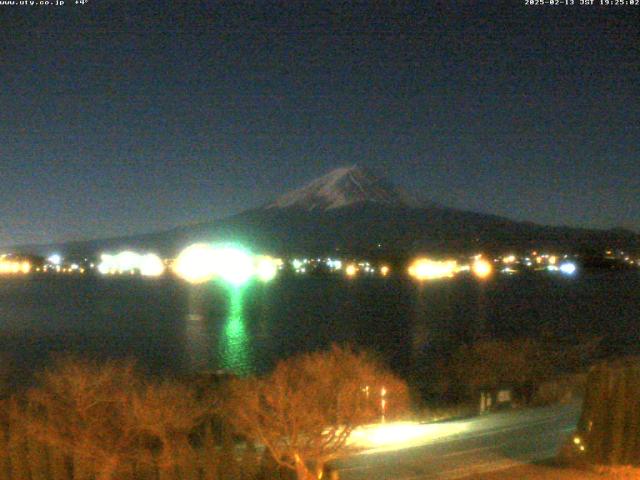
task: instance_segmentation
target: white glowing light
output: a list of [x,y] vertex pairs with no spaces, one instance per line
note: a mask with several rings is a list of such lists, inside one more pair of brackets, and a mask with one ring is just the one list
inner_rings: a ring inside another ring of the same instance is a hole
[[331,269],[335,271],[343,269],[342,268],[342,261],[337,259],[335,260],[330,258],[330,259],[327,260],[327,264]]
[[212,279],[216,274],[216,267],[217,253],[211,246],[204,244],[193,244],[182,251],[176,259],[173,269],[178,276],[187,281],[194,284],[203,283]]
[[259,257],[257,261],[255,272],[259,279],[264,282],[267,282],[273,279],[277,274],[278,268],[278,264],[273,258],[266,256],[262,257]]
[[130,251],[124,251],[117,254],[114,259],[116,269],[121,272],[131,271],[136,269],[139,267],[140,259],[140,255],[134,252]]
[[107,254],[101,254],[101,262],[99,263],[97,268],[100,273],[104,275],[111,273],[112,270],[115,270],[115,256]]
[[[144,275],[143,271],[148,272],[154,269],[157,270],[157,265],[151,268],[151,264],[156,262],[154,254],[141,255],[132,251],[123,251],[115,255],[107,254],[101,254],[101,260],[97,267],[98,271],[102,274],[124,274],[122,273],[134,274],[138,272]],[[79,269],[79,265],[73,263],[70,268],[74,271]],[[157,261],[161,262],[158,257]]]
[[53,254],[47,258],[47,262],[53,265],[60,265],[62,261],[62,259],[61,255],[57,254]]
[[160,276],[165,272],[165,267],[161,259],[158,255],[151,253],[144,255],[140,257],[138,266],[141,275],[144,276],[155,277]]
[[561,264],[559,268],[561,272],[565,274],[570,275],[574,274],[576,270],[576,265],[570,262],[566,262],[562,264]]
[[233,285],[241,285],[249,280],[255,272],[252,256],[239,249],[231,248],[214,249],[214,261],[215,273],[220,276],[223,280]]

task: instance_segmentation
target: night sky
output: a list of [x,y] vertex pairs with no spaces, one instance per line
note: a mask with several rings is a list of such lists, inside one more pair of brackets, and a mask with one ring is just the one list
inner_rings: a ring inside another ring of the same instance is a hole
[[640,7],[530,7],[524,1],[502,2],[373,2],[208,2],[114,1],[92,0],[85,6],[45,7],[0,6],[0,245],[52,242],[142,233],[225,216],[261,204],[336,167],[354,164],[372,168],[414,194],[446,205],[543,223],[605,228],[620,226],[640,231]]

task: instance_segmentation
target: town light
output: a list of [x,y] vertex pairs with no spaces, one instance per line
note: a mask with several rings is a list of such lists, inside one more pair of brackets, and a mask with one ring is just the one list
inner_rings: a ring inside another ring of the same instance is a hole
[[277,275],[278,265],[276,260],[268,256],[264,256],[258,258],[255,270],[257,276],[261,281],[266,282],[270,281]]
[[161,276],[165,270],[165,266],[159,256],[150,252],[149,254],[142,255],[139,259],[139,269],[142,276],[154,277]]
[[122,251],[116,255],[114,260],[116,269],[120,272],[129,272],[138,269],[140,261],[140,255],[134,252],[130,251]]
[[62,259],[61,255],[57,254],[52,254],[47,258],[47,262],[52,265],[54,265],[56,266],[61,264],[62,260]]
[[0,274],[29,274],[33,266],[27,261],[13,260],[9,260],[3,257],[0,261]]
[[188,247],[181,252],[176,259],[173,269],[178,276],[190,283],[196,284],[203,283],[212,279],[216,273],[216,265],[217,255],[215,250],[207,244],[197,243]]
[[355,277],[358,271],[358,270],[357,266],[353,264],[350,264],[346,267],[345,272],[348,277]]
[[99,263],[97,268],[99,272],[104,275],[109,274],[115,268],[114,257],[113,255],[105,254],[101,254],[101,262]]
[[[97,267],[99,273],[104,275],[111,274],[132,274],[139,273],[144,276],[159,276],[163,274],[165,269],[164,264],[158,255],[151,253],[142,255],[136,252],[125,250],[114,255],[105,253],[100,256],[100,262]],[[80,270],[79,264],[71,264],[69,271],[75,271]]]
[[342,261],[337,259],[331,259],[331,258],[327,260],[327,266],[333,270],[335,271],[343,269],[342,268]]
[[457,262],[454,260],[436,261],[425,258],[421,258],[414,261],[409,268],[409,274],[418,280],[430,280],[453,277],[457,269]]
[[487,261],[481,258],[477,258],[474,262],[472,266],[472,272],[476,277],[480,279],[484,279],[488,277],[492,274],[493,270],[492,264]]
[[219,249],[214,249],[214,272],[223,280],[235,286],[239,286],[247,282],[253,275],[255,271],[252,256],[242,250],[232,247],[227,247]]
[[516,260],[516,259],[515,255],[509,255],[503,258],[503,263],[508,264],[514,263]]
[[576,265],[574,263],[568,262],[564,262],[566,263],[561,264],[559,268],[561,272],[567,275],[572,275],[575,273],[576,269]]

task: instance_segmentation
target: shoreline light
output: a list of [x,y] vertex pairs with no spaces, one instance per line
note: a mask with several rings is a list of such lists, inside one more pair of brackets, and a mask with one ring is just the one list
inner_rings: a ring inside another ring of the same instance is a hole
[[471,271],[477,278],[481,279],[485,279],[489,277],[493,272],[493,267],[490,262],[486,260],[481,258],[477,258],[472,265]]
[[27,274],[31,272],[32,266],[30,262],[21,260],[9,260],[2,258],[4,259],[0,259],[0,274]]
[[197,284],[206,282],[212,279],[216,274],[216,264],[217,257],[216,252],[211,246],[201,243],[196,243],[184,249],[177,257],[172,270],[181,278],[190,283]]
[[358,272],[358,268],[357,266],[353,264],[348,264],[345,270],[346,275],[351,278],[355,277],[356,276]]
[[504,264],[511,264],[516,262],[516,256],[512,254],[509,255],[504,257],[503,258],[502,260]]
[[437,261],[426,258],[419,258],[411,264],[408,271],[411,276],[420,281],[427,280],[433,280],[453,277],[458,268],[457,261],[453,260]]
[[[114,260],[114,256],[109,254],[102,254],[100,263],[99,263],[97,268],[99,273],[105,275],[111,273],[114,268],[115,263]],[[58,270],[59,272],[59,265]]]
[[161,259],[158,255],[151,253],[140,256],[139,262],[139,268],[141,276],[154,277],[162,276],[165,271],[165,266]]
[[249,253],[234,247],[226,247],[221,249],[213,249],[214,255],[214,260],[213,265],[215,274],[225,281],[235,286],[239,286],[247,282],[254,275],[255,271],[253,259]]
[[52,254],[47,258],[47,262],[52,265],[57,266],[61,264],[62,260],[62,258],[60,254]]
[[259,280],[264,282],[268,282],[275,278],[277,274],[278,270],[278,262],[271,257],[267,256],[258,257],[255,269],[255,272]]
[[[133,275],[137,273],[143,276],[156,277],[162,275],[165,270],[164,264],[158,255],[152,253],[142,254],[127,250],[114,254],[102,254],[100,257],[100,262],[97,267],[98,272],[104,275],[113,274],[128,274]],[[70,270],[80,270],[79,264],[72,264]]]
[[115,261],[116,269],[120,272],[130,272],[138,268],[140,260],[140,255],[132,251],[125,250],[117,254],[114,259]]
[[236,287],[243,285],[255,277],[261,281],[267,282],[273,279],[283,264],[282,260],[273,258],[269,256],[256,256],[240,247],[232,245],[224,245],[220,246],[198,243],[185,248],[178,256],[174,263],[173,270],[176,275],[190,283],[196,284],[218,279]]

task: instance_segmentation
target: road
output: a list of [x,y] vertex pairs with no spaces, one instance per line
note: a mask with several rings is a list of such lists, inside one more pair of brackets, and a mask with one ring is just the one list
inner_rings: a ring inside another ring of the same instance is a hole
[[463,478],[474,474],[503,469],[529,462],[553,457],[558,451],[563,440],[575,429],[580,412],[580,403],[567,405],[496,413],[469,419],[433,424],[393,423],[368,427],[356,432],[354,442],[365,448],[363,452],[336,463],[342,480],[415,480]]

